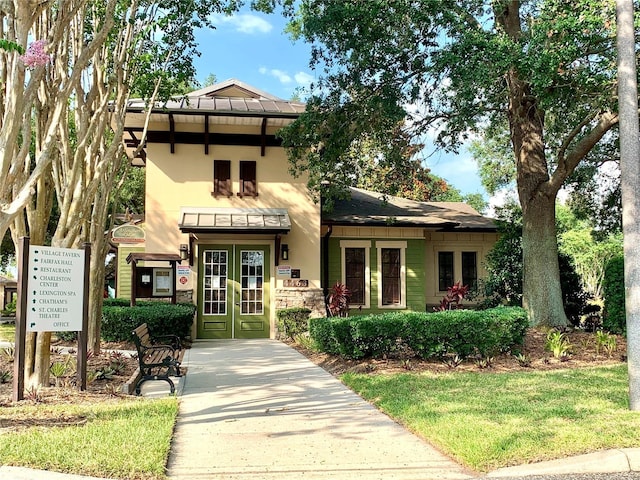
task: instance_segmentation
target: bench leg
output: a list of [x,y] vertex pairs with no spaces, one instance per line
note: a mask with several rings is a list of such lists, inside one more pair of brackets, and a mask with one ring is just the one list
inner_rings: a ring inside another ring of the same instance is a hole
[[171,379],[167,377],[163,376],[152,375],[154,376],[144,376],[137,382],[135,391],[138,396],[141,394],[141,385],[148,380],[163,380],[169,383],[170,387],[170,394],[175,394],[175,386]]
[[182,375],[180,369],[180,365],[178,364],[170,367],[169,368],[167,374],[168,376],[172,376],[181,377]]

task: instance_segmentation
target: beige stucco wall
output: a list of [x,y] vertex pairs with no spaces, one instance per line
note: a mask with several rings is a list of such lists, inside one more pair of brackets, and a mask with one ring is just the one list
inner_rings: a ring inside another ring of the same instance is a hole
[[[171,153],[169,144],[152,144],[147,145],[146,182],[146,213],[145,217],[146,251],[156,253],[179,253],[179,244],[189,244],[188,235],[180,232],[178,225],[181,207],[276,208],[284,208],[288,210],[292,225],[290,233],[282,235],[281,243],[289,246],[289,260],[279,262],[300,270],[300,278],[308,280],[310,290],[320,290],[320,206],[314,203],[306,187],[307,177],[294,178],[288,171],[289,166],[285,151],[280,147],[266,147],[265,156],[261,156],[261,147],[209,145],[209,154],[205,155],[203,145],[175,144],[175,153]],[[267,244],[271,246],[272,293],[282,287],[285,278],[276,275],[274,260],[279,253],[275,251],[275,235],[254,235],[250,234],[228,235],[198,234],[194,247],[194,261],[190,282],[193,286],[195,302],[197,287],[197,245],[220,242],[249,244],[254,243]],[[233,197],[213,197],[213,160],[230,160]],[[258,197],[239,197],[234,194],[239,191],[239,164],[241,160],[256,161],[256,170]],[[260,134],[258,127],[236,128],[216,126],[215,132]],[[202,124],[188,126],[176,124],[176,130],[202,130]],[[272,308],[272,326],[276,308]],[[272,297],[272,307],[276,306],[276,299]],[[267,129],[267,134],[275,132]]]
[[[314,204],[307,191],[305,178],[294,179],[288,172],[288,163],[282,148],[268,147],[265,158],[260,156],[260,148],[254,147],[211,146],[209,156],[205,156],[202,145],[176,145],[175,154],[170,154],[169,145],[151,144],[148,149],[146,184],[146,251],[157,253],[177,253],[180,243],[188,243],[188,235],[181,233],[178,228],[180,207],[280,208],[287,208],[292,224],[290,233],[282,236],[282,242],[289,245],[289,259],[286,263],[301,270],[301,278],[309,279],[309,286],[320,287],[320,239],[318,235],[320,220],[319,205]],[[231,160],[231,175],[234,192],[238,192],[239,160],[255,160],[257,164],[258,198],[214,197],[210,194],[213,188],[213,159]],[[261,236],[238,236],[237,241]]]

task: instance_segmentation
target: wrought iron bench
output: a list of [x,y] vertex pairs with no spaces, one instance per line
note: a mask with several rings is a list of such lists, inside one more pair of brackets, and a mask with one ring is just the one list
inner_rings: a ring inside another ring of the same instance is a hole
[[140,377],[136,384],[136,395],[140,395],[141,391],[141,385],[148,380],[163,380],[169,383],[171,395],[175,392],[175,386],[173,382],[169,377],[171,376],[182,377],[180,367],[185,351],[178,336],[172,335],[157,337],[151,337],[146,322],[135,329],[132,333],[138,356]]

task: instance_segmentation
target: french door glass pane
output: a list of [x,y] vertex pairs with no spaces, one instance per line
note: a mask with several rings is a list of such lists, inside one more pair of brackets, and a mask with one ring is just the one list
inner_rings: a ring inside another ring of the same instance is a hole
[[264,251],[242,251],[241,254],[241,314],[245,315],[250,314],[262,315],[264,313],[263,300],[263,277],[264,255]]
[[227,270],[228,252],[225,250],[210,250],[204,252],[203,263],[204,263],[203,304],[203,313],[206,315],[226,315],[227,311],[226,305],[227,285],[227,279],[226,274]]

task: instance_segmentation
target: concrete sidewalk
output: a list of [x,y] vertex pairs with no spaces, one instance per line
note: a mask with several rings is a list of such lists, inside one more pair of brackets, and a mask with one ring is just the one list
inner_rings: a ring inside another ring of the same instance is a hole
[[181,405],[168,467],[169,478],[177,480],[212,479],[248,480],[253,479],[469,479],[474,475],[407,431],[352,392],[332,376],[283,343],[271,340],[221,340],[195,343],[187,355],[188,374],[183,379]]
[[[171,480],[220,480],[366,479],[413,480],[487,478],[525,478],[529,476],[564,474],[573,479],[573,474],[600,473],[629,472],[640,472],[640,448],[611,450],[535,464],[504,468],[490,473],[485,477],[468,471],[401,427],[348,389],[335,378],[288,346],[273,340],[197,341],[187,352],[183,363],[188,369],[187,375],[176,380],[176,393],[181,396],[180,409],[168,465],[168,474]],[[93,480],[89,477],[0,465],[0,480]],[[169,394],[167,382],[149,381],[142,386],[143,396],[163,397]]]

